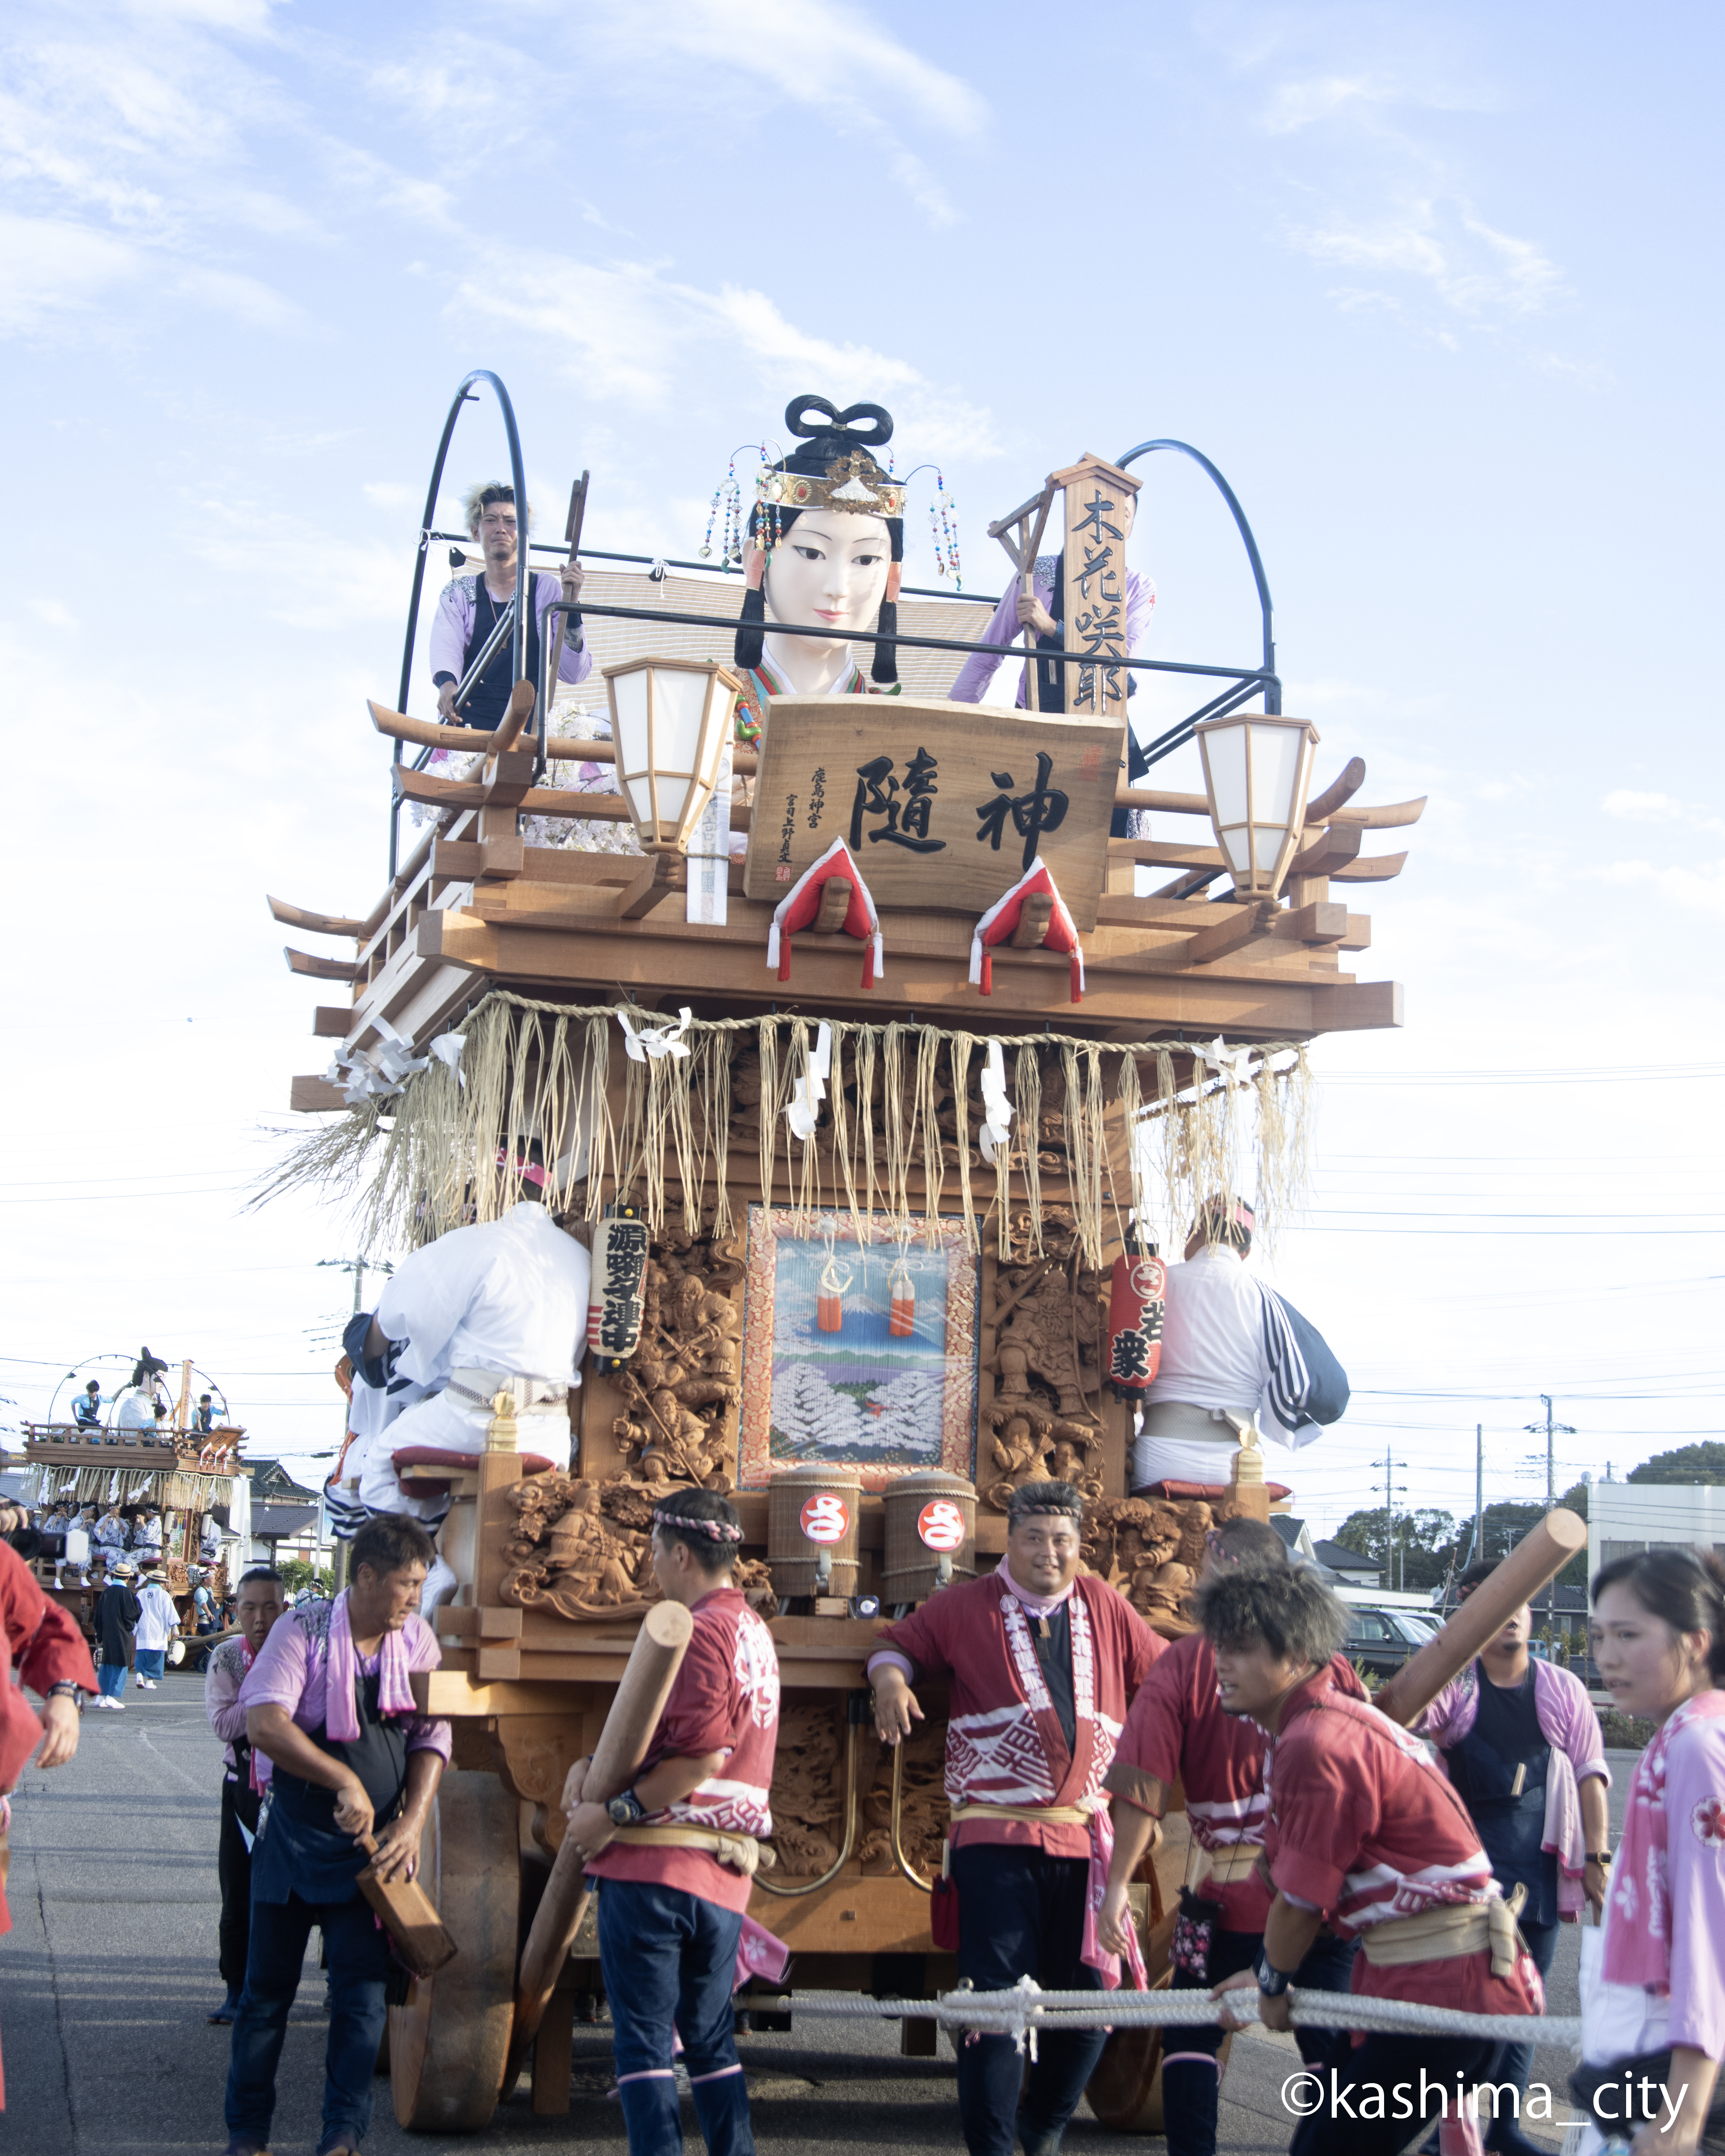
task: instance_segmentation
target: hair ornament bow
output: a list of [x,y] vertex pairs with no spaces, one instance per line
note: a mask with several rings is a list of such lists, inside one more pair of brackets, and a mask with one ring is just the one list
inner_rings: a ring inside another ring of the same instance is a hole
[[692,1020],[691,1007],[681,1007],[675,1026],[634,1026],[627,1012],[619,1009],[615,1014],[625,1036],[625,1048],[629,1060],[637,1062],[688,1056],[692,1051],[681,1037]]

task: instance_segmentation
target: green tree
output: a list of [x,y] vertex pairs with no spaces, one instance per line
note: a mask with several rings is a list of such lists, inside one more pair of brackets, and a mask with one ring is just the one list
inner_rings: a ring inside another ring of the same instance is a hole
[[1430,1507],[1397,1512],[1392,1521],[1384,1507],[1352,1513],[1333,1537],[1339,1545],[1373,1558],[1384,1566],[1385,1589],[1419,1592],[1442,1584],[1447,1574],[1455,1543],[1456,1522],[1447,1511]]
[[1708,1485],[1725,1484],[1725,1443],[1709,1441],[1688,1445],[1653,1456],[1630,1471],[1626,1480],[1632,1483]]
[[333,1594],[333,1577],[331,1572],[316,1569],[311,1563],[302,1558],[286,1558],[280,1560],[276,1567],[288,1589],[297,1595],[310,1589],[326,1596]]

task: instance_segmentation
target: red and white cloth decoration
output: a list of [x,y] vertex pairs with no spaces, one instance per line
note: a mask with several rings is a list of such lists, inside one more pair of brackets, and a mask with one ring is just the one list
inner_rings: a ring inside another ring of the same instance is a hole
[[861,985],[870,989],[884,971],[884,947],[878,913],[850,850],[842,839],[836,839],[798,880],[775,909],[768,937],[767,963],[783,982],[791,979],[790,938],[797,930],[810,927],[819,913],[821,886],[836,875],[850,880],[852,895],[841,927],[843,932],[865,941],[866,946]]
[[985,996],[992,994],[992,948],[1009,942],[1017,928],[1026,898],[1034,893],[1047,893],[1054,907],[1040,947],[1070,954],[1070,1000],[1076,1004],[1082,1000],[1085,975],[1082,951],[1075,923],[1044,860],[1039,855],[1026,874],[981,916],[973,936],[968,978]]

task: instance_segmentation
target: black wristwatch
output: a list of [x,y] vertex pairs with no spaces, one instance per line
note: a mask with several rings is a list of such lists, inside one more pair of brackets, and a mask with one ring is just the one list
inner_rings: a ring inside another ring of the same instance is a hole
[[608,1816],[615,1826],[625,1827],[635,1825],[645,1815],[646,1808],[631,1789],[608,1800],[604,1808]]
[[1258,1988],[1261,1994],[1277,1998],[1287,1991],[1293,1981],[1293,1974],[1276,1969],[1269,1962],[1265,1949],[1260,1946],[1255,1962],[1255,1974]]
[[1607,1850],[1599,1852],[1587,1852],[1585,1858],[1586,1863],[1597,1865],[1604,1868],[1609,1868],[1612,1861],[1612,1852]]
[[71,1698],[76,1703],[80,1703],[85,1695],[81,1688],[72,1680],[60,1680],[50,1685],[44,1697],[62,1697]]

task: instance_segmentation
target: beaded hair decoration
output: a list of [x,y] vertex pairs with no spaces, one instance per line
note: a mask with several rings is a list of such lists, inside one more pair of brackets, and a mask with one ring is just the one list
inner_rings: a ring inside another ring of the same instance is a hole
[[651,1517],[654,1526],[698,1532],[717,1543],[739,1545],[744,1540],[744,1532],[741,1525],[682,1516],[662,1508],[654,1508]]

